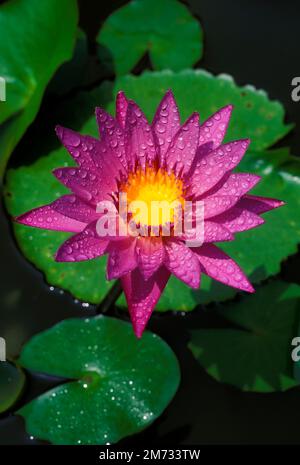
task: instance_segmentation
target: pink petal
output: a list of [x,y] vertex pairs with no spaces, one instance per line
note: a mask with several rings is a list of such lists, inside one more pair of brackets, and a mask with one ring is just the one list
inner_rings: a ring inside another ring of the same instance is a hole
[[151,315],[154,308],[160,297],[162,292],[166,285],[170,276],[170,274],[165,267],[160,267],[152,277],[147,280],[144,279],[138,268],[131,272],[121,278],[122,286],[126,297],[133,326],[136,336],[140,338]]
[[155,135],[157,143],[160,147],[160,166],[163,166],[166,154],[172,140],[176,133],[180,127],[180,118],[178,108],[175,99],[171,90],[168,90],[161,101],[158,107],[153,120],[152,125],[153,131]]
[[55,260],[59,262],[74,262],[88,260],[93,259],[102,255],[106,252],[109,241],[105,239],[99,237],[96,230],[96,222],[93,222],[86,227],[82,232],[73,236],[66,240],[58,250],[56,254]]
[[199,128],[199,113],[193,113],[189,119],[185,123],[178,131],[174,137],[166,154],[166,160],[168,172],[175,171],[176,175],[180,173],[185,174],[190,170],[193,160],[195,156],[198,144]]
[[96,205],[99,201],[104,199],[109,198],[108,192],[112,192],[109,188],[104,182],[102,183],[97,172],[90,170],[89,171],[82,168],[77,168],[66,167],[62,168],[54,169],[53,173],[62,184],[69,188],[72,192],[83,200],[94,205]]
[[204,241],[205,243],[210,242],[232,241],[234,238],[229,229],[228,229],[223,225],[218,223],[214,221],[205,221],[204,224]]
[[122,91],[119,91],[116,98],[116,117],[120,125],[123,129],[125,128],[126,114],[128,105],[128,101],[125,95]]
[[203,243],[210,242],[214,242],[229,241],[234,239],[234,237],[231,233],[226,227],[219,223],[214,221],[204,220],[204,233],[202,228],[197,228],[193,227],[190,231],[185,231],[182,235],[178,236],[181,240],[198,243],[199,247]]
[[184,243],[174,240],[165,240],[165,248],[166,254],[165,265],[169,270],[173,274],[179,279],[184,282],[189,286],[193,288],[198,288],[200,283],[200,268],[198,260],[196,256],[191,249],[187,247]]
[[56,133],[61,142],[65,147],[71,155],[78,165],[80,165],[82,168],[95,170],[95,166],[91,152],[91,148],[94,149],[95,144],[99,144],[99,141],[89,136],[84,136],[76,132],[61,126],[56,126]]
[[137,242],[137,252],[138,262],[140,269],[142,275],[145,280],[149,279],[157,270],[162,264],[165,255],[164,248],[161,237],[154,238],[148,237],[150,238],[141,238]]
[[244,203],[243,197],[234,207],[220,215],[214,217],[213,221],[226,227],[226,229],[233,233],[245,231],[259,226],[264,223],[264,219],[252,212],[242,207]]
[[213,187],[222,179],[225,174],[233,169],[239,163],[246,151],[250,141],[247,139],[235,141],[221,146],[215,150],[203,156],[197,153],[195,160],[195,166],[192,167],[190,180],[188,182],[189,187],[188,194],[189,195],[193,194],[198,196],[202,195]]
[[242,208],[245,208],[255,213],[259,214],[264,213],[268,211],[285,205],[285,202],[273,198],[269,198],[250,195],[246,195],[240,200],[241,204],[240,204]]
[[233,207],[244,194],[257,184],[257,183],[261,178],[258,176],[245,173],[233,173],[227,177],[224,183],[220,183],[221,187],[217,186],[214,190],[214,193],[203,199],[204,205],[204,217],[207,219],[216,216]]
[[124,140],[124,133],[123,129],[117,120],[109,114],[104,110],[100,108],[96,108],[96,117],[99,129],[100,136],[101,138],[101,142],[104,143],[108,151],[106,155],[106,163],[109,156],[110,160],[110,166],[112,171],[112,175],[116,175],[120,172],[122,172],[124,167],[127,168],[127,162],[125,153]]
[[86,223],[77,221],[66,216],[54,210],[51,205],[46,205],[41,207],[36,208],[15,218],[15,222],[29,226],[45,229],[58,231],[73,232],[80,232],[86,227]]
[[242,197],[245,194],[250,190],[261,180],[260,176],[248,173],[232,173],[232,174],[225,176],[209,193],[206,198],[215,196],[226,196],[230,195]]
[[204,206],[204,217],[206,220],[222,213],[227,210],[228,210],[234,206],[238,201],[240,197],[236,195],[237,196],[217,196],[209,197],[203,200]]
[[[121,137],[123,145],[123,131],[119,128],[111,133],[112,129],[109,129],[109,135],[105,137],[101,141],[89,136],[84,136],[68,129],[57,126],[56,130],[59,138],[79,165],[81,169],[92,173],[98,175],[104,188],[109,192],[114,191],[117,186],[117,181],[124,170],[121,160],[125,159],[124,146],[123,149],[123,159],[120,153],[121,143],[112,149],[112,147],[115,143],[116,137]],[[122,138],[117,132],[121,130]],[[115,121],[109,114],[108,117]]]
[[78,197],[74,195],[64,195],[54,201],[51,205],[52,209],[68,217],[87,224],[99,218],[101,214],[96,212],[96,208],[90,205],[83,201]]
[[129,101],[126,118],[125,135],[125,147],[128,163],[131,169],[135,168],[135,163],[139,163],[144,169],[146,163],[152,164],[156,157],[156,148],[153,135],[152,130],[145,116],[138,106],[133,101]]
[[198,256],[202,271],[209,276],[214,279],[232,287],[247,291],[248,292],[255,292],[251,284],[240,268],[231,258],[218,248],[212,244],[206,244],[201,247],[193,249]]
[[117,279],[133,270],[137,267],[136,248],[136,239],[131,238],[127,238],[120,241],[112,241],[108,248],[109,256],[107,266],[107,280]]
[[210,117],[200,126],[199,145],[206,144],[204,143],[212,142],[213,148],[217,148],[221,144],[226,133],[230,118],[233,107],[231,104],[222,108],[215,113]]

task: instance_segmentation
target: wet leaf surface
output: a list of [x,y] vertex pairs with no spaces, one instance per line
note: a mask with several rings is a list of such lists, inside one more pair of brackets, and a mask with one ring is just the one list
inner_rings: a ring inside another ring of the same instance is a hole
[[221,382],[231,384],[245,391],[262,392],[283,391],[299,384],[293,376],[293,365],[291,357],[291,342],[295,334],[299,319],[300,286],[278,281],[274,281],[259,288],[255,294],[242,297],[239,302],[225,305],[218,309],[221,315],[235,325],[235,329],[199,329],[191,332],[191,339],[189,347],[198,361],[212,377]]
[[28,369],[70,379],[70,382],[64,383],[40,396],[21,408],[17,413],[24,417],[28,433],[38,438],[47,440],[55,444],[99,444],[114,443],[147,427],[160,415],[173,397],[178,387],[180,376],[179,367],[175,356],[166,343],[153,333],[146,332],[140,340],[134,336],[131,325],[116,319],[100,316],[95,318],[66,320],[46,331],[37,335],[24,346],[19,362]]
[[[112,65],[116,74],[125,74],[132,70],[147,51],[154,69],[171,69],[175,71],[193,66],[202,57],[203,39],[203,33],[200,24],[191,14],[185,5],[175,0],[133,0],[110,15],[104,23],[98,35],[97,39],[100,46],[100,57],[103,57],[103,50],[107,50],[107,55],[111,56]],[[147,17],[147,22],[141,19]],[[180,28],[180,34],[177,33]]]

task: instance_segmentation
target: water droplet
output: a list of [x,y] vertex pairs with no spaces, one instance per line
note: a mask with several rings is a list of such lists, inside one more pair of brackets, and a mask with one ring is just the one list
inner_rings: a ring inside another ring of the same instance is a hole
[[68,134],[66,138],[66,144],[74,147],[78,147],[80,144],[80,136],[73,132],[68,132]]

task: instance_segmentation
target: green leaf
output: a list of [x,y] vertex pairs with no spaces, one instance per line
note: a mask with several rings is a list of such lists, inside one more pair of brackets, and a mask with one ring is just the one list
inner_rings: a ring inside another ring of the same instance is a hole
[[154,69],[171,69],[175,71],[191,67],[201,58],[203,50],[203,33],[200,24],[190,13],[186,6],[175,0],[134,0],[110,15],[103,25],[97,38],[100,45],[101,58],[105,49],[111,55],[116,74],[126,74],[131,70],[148,51]]
[[[160,99],[167,89],[172,89],[177,100],[183,122],[194,111],[198,111],[202,121],[223,106],[230,104],[235,105],[230,125],[227,133],[226,140],[232,140],[240,138],[251,138],[251,150],[262,150],[273,144],[287,134],[294,125],[284,125],[284,108],[278,101],[270,101],[265,91],[257,90],[252,86],[238,87],[231,76],[225,75],[215,76],[203,70],[185,70],[177,73],[169,71],[155,72],[146,72],[140,76],[125,76],[117,79],[114,91],[121,89],[132,99],[138,103],[150,120],[152,119]],[[114,106],[112,102],[108,111],[113,111]]]
[[[156,73],[146,73],[139,77],[122,77],[114,85],[106,83],[91,93],[83,93],[59,111],[57,122],[87,134],[97,136],[97,129],[94,117],[94,107],[101,105],[114,114],[114,99],[118,90],[123,89],[130,98],[136,98],[151,119],[160,98],[167,88],[173,88],[184,118],[197,109],[205,118],[224,104],[232,102],[236,105],[227,139],[250,136],[254,139],[251,147],[261,148],[274,142],[289,129],[282,124],[283,110],[279,102],[272,102],[261,92],[239,88],[232,81],[197,71],[186,71],[179,73],[164,72]],[[270,152],[247,153],[240,167],[244,170],[263,175],[263,179],[255,191],[259,194],[286,200],[287,206],[265,215],[266,224],[254,230],[238,234],[234,242],[225,244],[224,248],[245,270],[253,282],[258,282],[278,272],[283,259],[296,252],[300,238],[299,219],[300,211],[299,162],[289,155],[286,148]],[[45,231],[14,224],[17,241],[24,255],[46,274],[47,281],[51,284],[69,290],[76,298],[98,304],[112,284],[105,281],[105,258],[79,263],[56,263],[53,258],[55,252],[67,235],[62,233]],[[12,215],[17,215],[43,204],[50,202],[66,191],[51,174],[52,169],[72,162],[65,149],[61,148],[27,167],[22,167],[8,172],[5,194],[8,211]],[[237,291],[203,276],[200,290],[194,291],[175,278],[171,279],[157,306],[157,310],[192,310],[196,305],[228,299],[235,295]],[[47,154],[47,146],[41,146],[42,141],[38,140],[33,152]],[[125,302],[122,296],[118,303],[124,307]]]
[[167,344],[156,335],[146,331],[140,340],[135,337],[130,324],[111,318],[101,316],[91,319],[76,319],[66,320],[46,331],[37,335],[25,345],[20,358],[20,364],[28,369],[57,376],[62,376],[72,380],[53,389],[30,402],[18,412],[25,418],[28,433],[56,444],[97,444],[114,443],[147,427],[161,414],[173,397],[179,385],[180,375],[178,363],[175,356]]
[[71,57],[76,34],[77,14],[77,4],[75,0],[18,0],[11,0],[0,7],[0,64],[1,76],[6,80],[6,87],[7,101],[1,102],[0,131],[0,176],[3,176],[5,166],[10,155],[16,145],[37,114],[45,88],[56,70],[63,62]]
[[299,310],[300,286],[278,281],[274,281],[260,288],[253,295],[242,297],[240,301],[220,308],[221,315],[237,326],[233,329],[206,329],[192,331],[191,340],[189,347],[198,361],[212,377],[218,381],[231,384],[245,391],[266,392],[283,391],[299,384],[293,377],[293,369],[291,355],[291,341],[295,334],[295,329],[299,320]]
[[25,382],[25,376],[22,370],[18,367],[9,362],[0,361],[0,413],[4,412],[14,405],[19,398],[23,390]]

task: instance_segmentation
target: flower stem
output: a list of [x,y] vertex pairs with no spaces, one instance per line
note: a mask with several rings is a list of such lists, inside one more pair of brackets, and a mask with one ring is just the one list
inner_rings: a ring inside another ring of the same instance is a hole
[[122,288],[120,280],[117,280],[113,285],[110,290],[101,302],[96,308],[96,313],[98,314],[102,313],[106,313],[116,301],[121,294],[122,292]]

